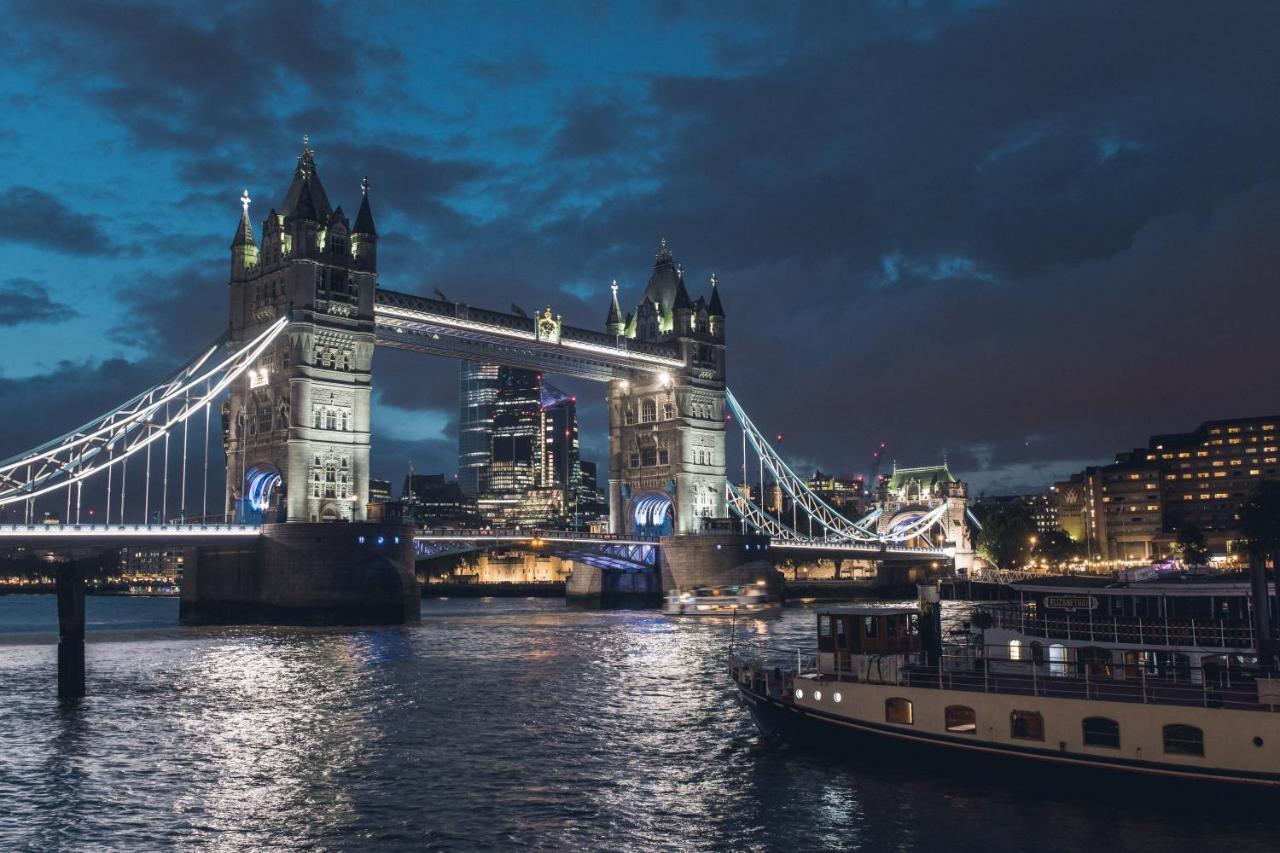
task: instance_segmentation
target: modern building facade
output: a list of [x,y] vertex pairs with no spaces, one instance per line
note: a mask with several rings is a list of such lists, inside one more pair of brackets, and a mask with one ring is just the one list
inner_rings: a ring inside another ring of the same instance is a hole
[[1153,435],[1145,447],[1117,454],[1115,464],[1089,468],[1051,489],[1063,530],[1088,544],[1090,553],[1106,560],[1146,560],[1173,556],[1180,529],[1191,525],[1203,532],[1211,552],[1222,557],[1239,551],[1238,513],[1260,482],[1280,478],[1280,415],[1205,422],[1191,432]]
[[474,498],[488,490],[494,406],[498,394],[500,366],[470,361],[462,361],[460,367],[459,404],[459,444],[458,483],[464,494]]

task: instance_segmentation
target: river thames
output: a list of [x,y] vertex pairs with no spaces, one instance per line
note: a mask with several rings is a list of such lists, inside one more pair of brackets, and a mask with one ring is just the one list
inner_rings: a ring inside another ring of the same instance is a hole
[[[1278,826],[1220,814],[1222,803],[1176,808],[1071,790],[1027,793],[1016,779],[967,779],[847,763],[762,742],[724,672],[730,625],[723,621],[673,620],[654,612],[571,611],[559,600],[424,600],[422,624],[398,628],[326,630],[180,628],[173,598],[89,597],[88,698],[64,711],[54,699],[56,615],[52,596],[0,597],[0,850],[45,850],[204,848],[227,850],[322,849],[819,850],[1275,850]],[[814,613],[800,606],[779,619],[738,622],[739,635],[793,642],[810,637]]]

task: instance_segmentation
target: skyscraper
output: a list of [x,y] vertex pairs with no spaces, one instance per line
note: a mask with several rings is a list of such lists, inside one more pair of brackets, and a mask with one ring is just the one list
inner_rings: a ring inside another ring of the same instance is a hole
[[459,459],[458,484],[464,494],[473,497],[488,491],[494,407],[498,392],[500,370],[499,366],[462,360],[460,370]]
[[542,482],[543,487],[559,487],[563,492],[562,513],[567,516],[573,516],[578,509],[583,496],[583,492],[576,407],[576,398],[568,395],[548,383],[543,383],[542,400],[544,443]]
[[491,451],[487,493],[499,496],[521,495],[541,484],[543,458],[542,375],[534,371],[507,367],[498,368],[497,388],[492,407]]

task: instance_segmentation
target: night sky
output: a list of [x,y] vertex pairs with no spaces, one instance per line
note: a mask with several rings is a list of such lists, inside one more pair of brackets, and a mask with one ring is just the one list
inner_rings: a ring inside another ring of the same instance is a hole
[[[256,226],[283,197],[306,132],[331,201],[355,215],[361,176],[369,175],[383,285],[498,309],[551,307],[572,324],[603,329],[612,278],[629,308],[639,300],[660,238],[667,238],[696,298],[717,272],[727,316],[729,384],[764,431],[785,434],[782,451],[801,471],[869,472],[878,442],[902,465],[948,460],[978,493],[1030,490],[1146,441],[1148,434],[1191,429],[1203,420],[1277,412],[1280,294],[1280,3],[661,3],[297,4],[273,2],[145,5],[10,2],[0,37],[0,239],[6,261],[0,269],[0,457],[19,452],[125,400],[183,362],[226,327],[229,246],[247,187]],[[400,479],[411,460],[419,472],[456,470],[457,363],[381,350],[375,360],[374,476]],[[563,381],[580,398],[585,456],[605,462],[604,387]]]

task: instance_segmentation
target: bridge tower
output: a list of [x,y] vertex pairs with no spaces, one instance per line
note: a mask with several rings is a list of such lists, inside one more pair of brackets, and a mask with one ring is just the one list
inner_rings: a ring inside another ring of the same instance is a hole
[[939,545],[954,550],[954,558],[957,569],[966,569],[972,564],[974,553],[972,536],[968,521],[968,484],[956,479],[945,461],[940,465],[899,469],[895,461],[892,473],[879,484],[876,503],[883,512],[877,523],[877,532],[882,535],[890,534],[897,528],[907,525],[945,503],[946,507],[938,523],[941,534]]
[[659,375],[634,371],[613,378],[608,397],[610,431],[610,530],[617,534],[687,534],[701,531],[706,518],[725,518],[725,320],[716,280],[712,275],[710,298],[690,299],[683,273],[663,239],[640,305],[624,318],[618,302],[616,282],[606,323],[608,332],[622,339],[673,344],[685,366]]
[[243,213],[231,248],[230,309],[232,348],[240,346],[277,318],[289,313],[292,321],[278,345],[232,385],[222,412],[223,440],[227,458],[227,512],[240,519],[273,522],[364,521],[368,501],[371,371],[375,343],[373,314],[377,272],[377,235],[369,205],[367,180],[362,183],[361,205],[353,226],[340,207],[332,209],[316,169],[314,155],[304,136],[303,150],[279,212],[273,208],[263,223],[261,247],[255,243],[247,193],[242,197]]

